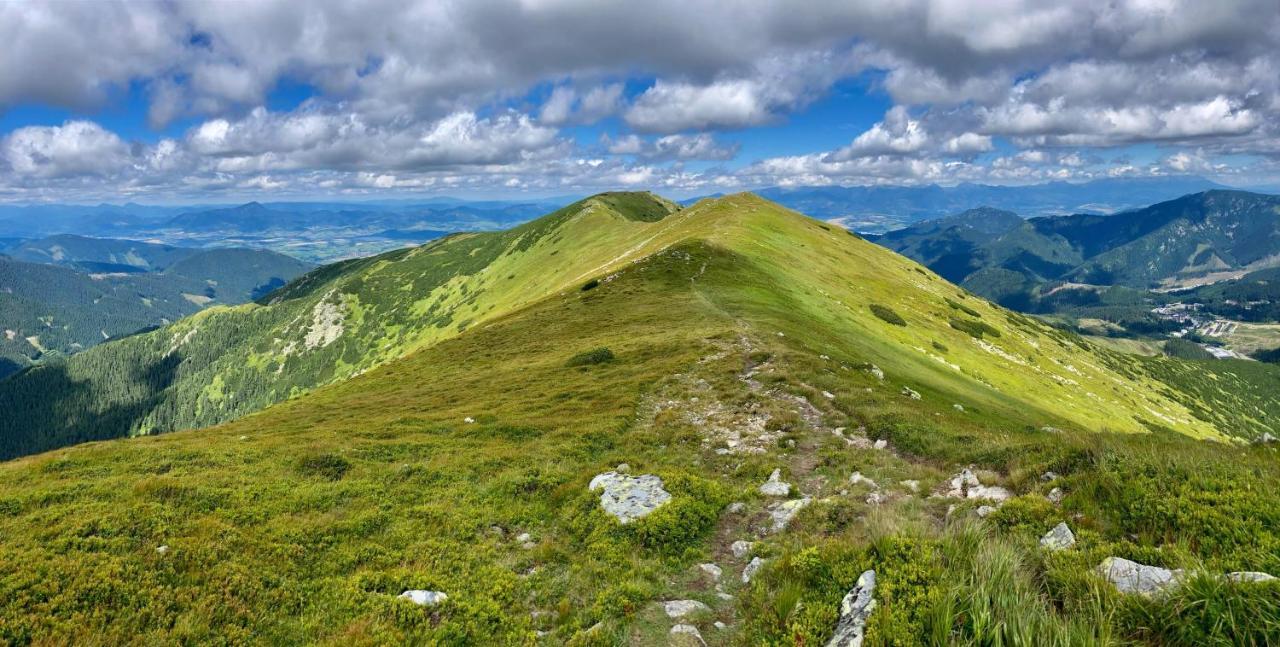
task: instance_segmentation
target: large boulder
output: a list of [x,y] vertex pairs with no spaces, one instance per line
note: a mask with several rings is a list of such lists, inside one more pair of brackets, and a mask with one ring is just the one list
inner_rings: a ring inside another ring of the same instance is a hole
[[1180,569],[1171,570],[1159,567],[1146,565],[1118,557],[1108,557],[1099,565],[1098,570],[1119,592],[1132,593],[1148,596],[1176,588],[1185,573]]
[[1073,546],[1076,542],[1074,535],[1065,522],[1061,522],[1055,526],[1040,539],[1040,546],[1050,551],[1064,550]]
[[770,512],[772,522],[771,532],[779,532],[785,529],[799,512],[811,503],[811,498],[806,497],[801,499],[794,499],[779,503],[773,506]]
[[853,588],[846,594],[841,603],[840,615],[833,634],[826,647],[860,647],[864,641],[866,621],[877,606],[873,596],[876,584],[876,575],[874,570],[868,570],[861,574]]
[[1011,493],[1004,488],[997,486],[984,486],[971,469],[967,468],[956,475],[946,483],[946,489],[943,496],[952,498],[981,499],[1002,502],[1011,497]]
[[667,616],[672,619],[679,620],[692,616],[703,614],[712,614],[711,608],[703,602],[695,600],[672,600],[664,602],[664,610]]
[[648,515],[671,500],[671,495],[664,488],[660,477],[653,475],[630,476],[611,471],[595,476],[588,486],[591,491],[602,490],[601,504],[606,512],[618,519],[620,523],[625,524]]
[[759,492],[764,495],[769,496],[784,497],[789,495],[791,487],[790,484],[781,480],[781,473],[780,469],[775,469],[771,474],[767,482],[763,484],[759,487]]

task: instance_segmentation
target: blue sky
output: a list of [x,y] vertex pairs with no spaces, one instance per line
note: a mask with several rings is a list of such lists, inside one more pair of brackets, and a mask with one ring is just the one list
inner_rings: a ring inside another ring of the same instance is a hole
[[101,200],[159,202],[440,195],[499,197],[578,194],[607,189],[649,189],[677,197],[777,185],[1023,184],[1059,180],[1194,174],[1237,186],[1280,185],[1280,6],[1272,0],[1071,2],[947,0],[813,0],[802,5],[774,0],[616,2],[535,0],[210,3],[178,2],[0,3],[0,202]]

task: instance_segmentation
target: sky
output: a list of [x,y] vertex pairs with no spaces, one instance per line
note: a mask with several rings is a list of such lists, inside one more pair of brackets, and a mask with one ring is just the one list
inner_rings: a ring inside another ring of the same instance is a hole
[[646,189],[677,197],[773,186],[1012,184],[1191,174],[1238,186],[1280,185],[1280,3],[1275,0],[775,0],[462,0],[70,2],[0,2],[0,202],[158,202],[439,195],[494,198],[583,194],[599,190]]

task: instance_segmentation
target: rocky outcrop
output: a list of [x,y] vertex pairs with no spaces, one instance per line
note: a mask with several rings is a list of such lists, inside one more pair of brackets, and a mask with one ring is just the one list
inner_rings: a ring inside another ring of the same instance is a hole
[[1119,592],[1146,595],[1153,595],[1176,587],[1184,573],[1181,569],[1172,570],[1143,564],[1117,557],[1108,557],[1098,566],[1098,570]]
[[1064,521],[1055,526],[1040,539],[1040,546],[1045,549],[1054,551],[1067,549],[1075,545],[1076,541],[1073,533]]
[[860,647],[864,639],[867,620],[876,607],[874,596],[876,581],[875,570],[868,570],[861,574],[853,588],[846,594],[841,603],[840,615],[834,632],[826,647]]
[[1011,497],[1010,491],[998,486],[984,486],[970,468],[966,468],[946,483],[947,488],[942,495],[951,498],[982,499],[1002,502]]
[[710,607],[704,603],[696,600],[671,600],[663,603],[665,613],[670,619],[680,620],[692,616],[703,614],[709,615],[713,612]]
[[808,497],[800,499],[795,499],[775,504],[771,508],[770,515],[772,522],[771,530],[776,533],[785,529],[799,512],[810,504],[812,499]]
[[767,496],[784,497],[789,495],[791,487],[790,484],[781,480],[781,473],[780,469],[775,469],[771,474],[767,482],[758,487],[760,493]]
[[591,491],[602,490],[601,504],[606,512],[624,524],[646,516],[669,501],[672,496],[664,489],[662,479],[654,475],[643,475],[635,477],[611,471],[595,476],[588,486]]
[[397,597],[409,600],[415,604],[422,606],[434,606],[447,600],[448,596],[443,592],[427,590],[406,590]]
[[687,624],[677,624],[672,627],[669,633],[669,644],[673,647],[707,647],[705,642],[696,626]]

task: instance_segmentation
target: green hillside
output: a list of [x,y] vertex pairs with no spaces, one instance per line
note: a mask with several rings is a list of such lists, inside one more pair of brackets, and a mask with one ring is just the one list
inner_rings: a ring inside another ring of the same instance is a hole
[[[679,209],[651,196],[614,194],[588,199],[509,232],[458,235],[411,250],[321,268],[256,304],[210,309],[155,332],[114,342],[0,383],[0,409],[25,419],[0,431],[10,455],[88,439],[235,420],[214,428],[82,445],[0,464],[0,643],[666,644],[671,624],[659,601],[695,599],[708,606],[689,617],[709,644],[826,644],[843,596],[865,568],[878,571],[877,606],[868,623],[868,644],[1266,644],[1280,625],[1280,588],[1201,579],[1165,599],[1122,597],[1089,572],[1110,554],[1172,567],[1280,572],[1280,513],[1269,498],[1280,480],[1274,449],[1231,439],[1256,437],[1280,419],[1275,370],[1226,362],[1212,372],[1184,361],[1113,353],[975,298],[915,263],[833,227],[744,193]],[[650,516],[623,526],[606,515],[587,483],[623,462],[632,474],[658,474],[672,499]],[[981,522],[976,501],[928,496],[966,465],[1014,497]],[[778,506],[756,489],[778,468],[799,515],[776,531]],[[1061,520],[1073,524],[1079,545],[1055,554],[1036,549],[1038,537]],[[396,596],[408,589],[445,591],[449,600],[426,610]],[[739,576],[753,556],[766,561],[749,584]],[[1059,507],[1044,498],[1054,486],[1066,491]],[[718,587],[701,563],[724,569]],[[756,542],[743,554],[730,550],[736,539]]]
[[[76,353],[110,339],[167,324],[214,304],[239,304],[257,298],[310,269],[310,265],[283,255],[263,250],[237,249],[194,250],[167,247],[170,251],[181,249],[182,259],[170,253],[161,272],[144,271],[141,266],[128,266],[128,272],[119,271],[123,266],[105,261],[72,260],[70,256],[57,263],[22,262],[0,255],[0,378],[38,361],[55,361],[61,356]],[[106,267],[111,271],[88,273],[74,268]],[[129,241],[97,241],[105,245],[125,244]],[[154,255],[149,262],[161,263]],[[137,256],[138,263],[148,262]]]

